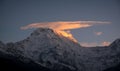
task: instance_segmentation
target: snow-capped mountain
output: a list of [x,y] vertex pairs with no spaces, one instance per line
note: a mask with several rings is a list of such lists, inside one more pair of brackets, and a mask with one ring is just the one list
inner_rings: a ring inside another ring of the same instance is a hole
[[48,28],[40,28],[36,30],[35,30],[30,36],[23,40],[15,43],[9,43],[5,44],[1,42],[0,43],[0,52],[17,57],[20,61],[27,63],[28,63],[32,60],[35,63],[39,65],[49,69],[52,70],[60,71],[62,70],[67,71],[65,70],[72,71],[102,71],[106,69],[117,65],[120,64],[120,39],[118,39],[111,44],[110,46],[100,47],[94,47],[88,48],[80,46],[80,44],[79,44],[73,40],[68,37],[66,37],[58,32]]

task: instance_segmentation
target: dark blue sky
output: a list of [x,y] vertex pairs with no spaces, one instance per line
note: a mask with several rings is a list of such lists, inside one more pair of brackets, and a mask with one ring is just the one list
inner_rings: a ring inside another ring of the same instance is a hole
[[[90,27],[89,28],[79,29],[72,30],[72,33],[76,39],[80,42],[95,43],[99,43],[99,44],[105,41],[107,41],[111,42],[118,38],[120,38],[120,1],[118,0],[0,0],[0,40],[4,42],[11,42],[9,41],[15,42],[23,39],[27,37],[33,30],[34,29],[24,30],[20,30],[20,27],[23,26],[33,23],[41,22],[45,22],[64,21],[108,21],[113,23],[109,24],[108,24]],[[102,34],[98,36],[94,34],[96,33],[94,32],[102,32]]]

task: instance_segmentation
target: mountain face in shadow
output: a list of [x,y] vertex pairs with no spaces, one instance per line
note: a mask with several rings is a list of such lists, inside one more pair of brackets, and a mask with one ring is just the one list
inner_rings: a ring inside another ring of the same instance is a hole
[[120,39],[115,40],[111,45],[103,47],[96,47],[86,48],[81,46],[76,42],[75,42],[71,39],[68,38],[70,37],[65,37],[59,33],[48,28],[40,28],[36,30],[29,36],[25,39],[14,43],[11,42],[11,43],[4,44],[3,42],[0,42],[0,66],[5,67],[6,67],[6,69],[17,71],[24,71],[22,70],[29,71],[105,71],[110,70],[111,67],[114,67],[118,65],[119,68],[120,60]]

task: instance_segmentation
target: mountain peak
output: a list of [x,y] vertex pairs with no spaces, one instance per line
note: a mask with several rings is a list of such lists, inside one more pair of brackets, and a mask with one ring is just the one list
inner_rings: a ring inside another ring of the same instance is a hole
[[33,35],[38,35],[42,33],[43,33],[53,32],[53,30],[49,28],[39,28],[37,29],[30,34]]
[[118,39],[117,39],[112,43],[111,43],[109,47],[113,48],[111,49],[116,51],[115,52],[119,51],[117,52],[119,52],[120,48],[120,38]]
[[39,28],[34,31],[38,32],[47,31],[51,30],[52,32],[52,29],[48,28]]
[[120,38],[119,38],[114,41],[113,42],[110,46],[113,45],[120,44]]
[[[33,32],[32,34],[31,32],[31,36],[38,36],[39,35],[40,37],[41,34],[48,35],[52,35],[52,34],[57,35],[63,37],[64,37],[71,40],[75,42],[77,42],[77,41],[72,35],[72,34],[65,31],[56,30],[48,28],[39,28],[34,31]],[[53,36],[53,37],[54,37],[55,36]]]
[[115,42],[120,43],[120,38],[119,38],[115,40]]

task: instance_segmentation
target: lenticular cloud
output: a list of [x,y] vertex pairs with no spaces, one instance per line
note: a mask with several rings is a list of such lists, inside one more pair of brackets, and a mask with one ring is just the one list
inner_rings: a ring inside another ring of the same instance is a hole
[[90,26],[101,24],[109,24],[110,22],[94,21],[59,21],[55,22],[46,22],[34,23],[21,27],[22,30],[24,30],[32,28],[41,28],[45,27],[46,28],[50,28],[54,30],[61,30],[61,31],[74,29],[81,28],[92,27]]
[[50,28],[58,32],[59,34],[60,32],[63,36],[68,37],[76,42],[77,42],[77,41],[70,32],[70,30],[75,29],[81,28],[85,28],[100,24],[109,24],[110,22],[94,21],[58,21],[56,22],[46,22],[34,23],[21,27],[22,30],[24,30],[32,28]]

